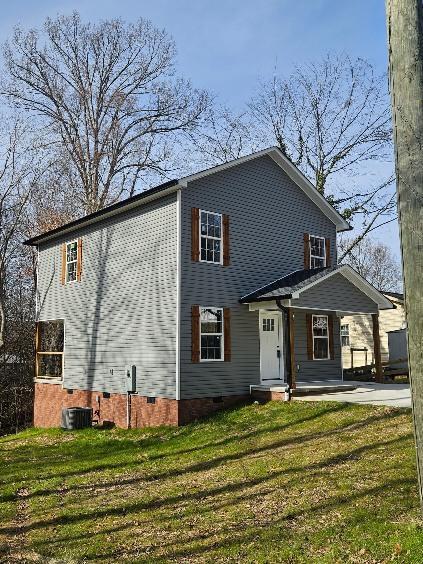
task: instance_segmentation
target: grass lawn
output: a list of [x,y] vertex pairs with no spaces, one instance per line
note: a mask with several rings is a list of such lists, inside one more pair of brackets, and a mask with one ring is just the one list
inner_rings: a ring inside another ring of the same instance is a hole
[[1,472],[0,501],[0,562],[47,562],[50,556],[62,562],[210,562],[338,562],[342,563],[423,562],[423,523],[420,519],[410,411],[406,410],[335,403],[273,403],[241,407],[184,428],[161,428],[129,431],[92,429],[76,432],[30,430],[0,439]]

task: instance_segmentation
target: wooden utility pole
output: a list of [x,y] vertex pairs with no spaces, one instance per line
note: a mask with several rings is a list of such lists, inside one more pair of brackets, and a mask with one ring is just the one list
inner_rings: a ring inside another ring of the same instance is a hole
[[399,215],[408,339],[409,372],[410,377],[421,503],[423,509],[423,40],[422,33],[423,17],[422,0],[386,0],[390,79],[396,164],[398,207]]

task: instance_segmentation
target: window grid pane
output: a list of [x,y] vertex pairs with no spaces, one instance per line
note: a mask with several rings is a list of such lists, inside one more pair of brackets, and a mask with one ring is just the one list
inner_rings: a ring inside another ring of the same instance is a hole
[[274,319],[263,319],[263,331],[274,331]]
[[320,316],[314,314],[312,320],[313,342],[313,359],[328,359],[329,355],[329,347],[328,324],[328,317],[324,315]]
[[310,236],[310,268],[322,268],[326,266],[325,238]]
[[223,340],[223,308],[204,308],[204,307],[200,309],[200,338],[201,360],[222,360]]
[[314,340],[314,358],[317,359],[328,359],[328,340],[327,338],[323,338],[315,337]]
[[221,218],[220,214],[205,212],[201,212],[200,232],[201,236],[200,247],[200,255],[201,261],[216,263],[221,263],[221,239],[222,235],[221,230]]
[[75,281],[77,278],[77,265],[78,245],[76,241],[66,244],[66,281],[69,282]]
[[349,346],[350,344],[349,328],[349,324],[344,324],[342,325],[341,326],[341,346]]

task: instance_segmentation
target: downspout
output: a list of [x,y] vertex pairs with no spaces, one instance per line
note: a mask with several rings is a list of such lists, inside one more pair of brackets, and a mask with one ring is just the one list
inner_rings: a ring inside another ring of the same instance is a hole
[[129,390],[127,393],[127,429],[130,429],[131,427],[131,394]]
[[284,323],[286,330],[284,333],[285,347],[284,347],[286,359],[285,365],[287,374],[287,387],[288,395],[287,400],[290,401],[292,394],[292,383],[291,360],[290,335],[290,325],[288,317],[289,315],[288,309],[282,305],[280,298],[276,298],[276,304],[279,310],[283,312]]

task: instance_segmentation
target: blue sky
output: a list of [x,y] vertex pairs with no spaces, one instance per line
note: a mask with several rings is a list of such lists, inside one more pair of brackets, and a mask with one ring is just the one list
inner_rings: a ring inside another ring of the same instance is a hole
[[[296,64],[317,59],[329,52],[343,52],[369,60],[380,73],[387,70],[387,59],[384,0],[150,0],[61,0],[17,0],[3,4],[0,26],[0,41],[7,39],[16,23],[28,27],[40,27],[45,17],[78,10],[84,18],[92,20],[111,17],[133,20],[141,16],[150,19],[156,26],[165,28],[175,39],[178,50],[178,69],[183,76],[191,79],[194,85],[212,91],[222,101],[235,108],[241,106],[255,91],[259,79],[271,76],[276,68],[279,74],[288,74]],[[398,230],[394,223],[374,233],[375,237],[389,243],[397,255],[399,254]]]

